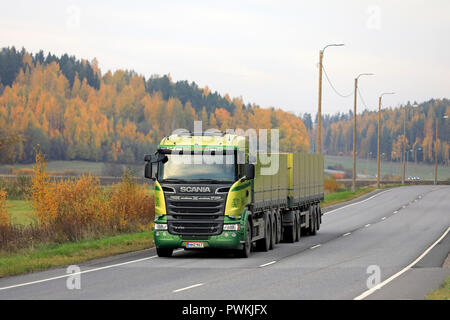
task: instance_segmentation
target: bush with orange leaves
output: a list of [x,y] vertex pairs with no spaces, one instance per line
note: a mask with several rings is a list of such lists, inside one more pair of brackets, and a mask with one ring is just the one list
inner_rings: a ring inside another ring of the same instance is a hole
[[10,220],[8,215],[8,211],[6,206],[7,202],[7,195],[6,191],[2,190],[0,190],[0,228],[4,228],[9,226],[10,224]]
[[147,194],[143,188],[134,182],[130,172],[126,172],[121,183],[112,186],[110,190],[102,188],[98,179],[91,175],[57,181],[51,181],[46,170],[46,161],[41,153],[37,152],[29,201],[30,201],[37,219],[38,226],[50,232],[53,236],[53,241],[72,241],[104,235],[114,234],[122,232],[130,232],[148,229],[154,217],[154,206],[153,197]]
[[328,177],[327,175],[324,179],[324,188],[327,193],[331,193],[336,192],[337,188],[338,190],[339,185],[334,176]]

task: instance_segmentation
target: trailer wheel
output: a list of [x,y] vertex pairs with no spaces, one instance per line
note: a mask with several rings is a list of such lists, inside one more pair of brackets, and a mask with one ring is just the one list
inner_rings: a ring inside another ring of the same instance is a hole
[[316,210],[316,213],[317,231],[320,230],[321,218],[321,213],[320,206],[318,205],[315,206]]
[[280,243],[282,238],[282,229],[281,220],[281,216],[279,212],[277,212],[276,217],[277,226],[277,230],[276,243]]
[[310,219],[310,224],[308,232],[309,230],[309,235],[316,235],[317,231],[317,217],[316,213],[315,206],[311,206],[309,211]]
[[265,224],[265,234],[264,238],[257,241],[257,245],[259,250],[266,252],[270,250],[271,238],[272,230],[269,215],[266,215]]
[[277,233],[277,229],[276,216],[274,215],[272,215],[271,224],[271,234],[270,249],[273,250],[276,244]]
[[173,249],[169,248],[161,248],[157,247],[156,249],[158,257],[171,257],[173,252]]
[[301,237],[301,228],[300,224],[301,226],[300,219],[300,214],[297,214],[296,217],[297,217],[296,221],[297,225],[296,232],[296,241],[299,241]]
[[290,243],[294,243],[296,239],[297,227],[298,229],[297,223],[295,218],[292,226],[288,226],[284,227],[283,235],[284,239],[285,242]]
[[238,250],[237,249],[236,255],[241,258],[247,258],[250,256],[251,252],[252,243],[251,238],[252,240],[252,234],[251,236],[252,229],[250,224],[248,220],[247,222],[246,239],[242,249]]

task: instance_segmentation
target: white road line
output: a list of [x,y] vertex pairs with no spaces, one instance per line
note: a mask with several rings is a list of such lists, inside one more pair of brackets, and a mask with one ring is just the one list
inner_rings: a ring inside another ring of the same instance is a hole
[[343,237],[345,237],[351,234],[351,232],[350,232],[343,234]]
[[392,212],[395,214],[399,212],[397,211]]
[[368,227],[372,225],[370,224],[366,224],[365,227],[367,228]]
[[316,245],[310,248],[310,249],[314,249],[320,247],[321,245],[322,244],[317,244],[319,245]]
[[193,285],[179,289],[172,291],[175,293],[179,292],[193,288],[198,287],[204,285],[204,283],[200,283]]
[[264,267],[275,263],[278,261],[272,261],[267,263],[266,263],[259,266],[260,267]]
[[361,201],[344,206],[327,212],[325,213],[322,214],[325,215],[326,215],[342,209],[355,205],[368,201],[382,194],[392,190],[393,189],[390,189],[376,194],[368,198]]
[[387,217],[382,217],[381,220],[385,220],[386,218]]
[[377,285],[370,289],[364,292],[360,295],[354,298],[354,300],[361,300],[365,298],[381,288],[410,269],[435,247],[449,232],[450,231],[450,227],[447,228],[447,229],[441,237],[437,240],[415,260],[410,264],[403,269]]
[[[54,277],[38,280],[9,286],[0,288],[0,291],[10,289],[41,283],[64,278],[71,276],[83,274],[92,272],[99,271],[130,264],[144,261],[148,260],[159,257],[155,255],[150,257],[134,260],[129,261],[122,263],[115,264],[97,268],[87,270],[76,273],[72,273]],[[179,252],[184,250],[182,249],[174,251],[174,253]]]

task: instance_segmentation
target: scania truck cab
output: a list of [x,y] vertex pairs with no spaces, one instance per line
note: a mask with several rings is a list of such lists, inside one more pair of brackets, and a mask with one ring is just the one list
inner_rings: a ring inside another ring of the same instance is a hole
[[[242,136],[223,133],[188,133],[174,134],[163,139],[154,155],[146,155],[145,177],[154,180],[155,219],[154,224],[154,239],[158,257],[170,257],[176,248],[195,249],[232,249],[239,257],[248,257],[254,245],[264,251],[270,250],[283,238],[290,242],[298,241],[302,229],[314,235],[320,224],[320,196],[295,197],[295,190],[306,189],[296,184],[294,165],[298,159],[291,154],[281,154],[277,158],[280,163],[277,171],[270,176],[264,176],[260,173],[262,165],[258,161],[254,162],[248,151],[248,139]],[[316,180],[315,190],[320,191],[320,182]],[[311,179],[305,182],[312,184]],[[315,169],[320,170],[320,166]]]

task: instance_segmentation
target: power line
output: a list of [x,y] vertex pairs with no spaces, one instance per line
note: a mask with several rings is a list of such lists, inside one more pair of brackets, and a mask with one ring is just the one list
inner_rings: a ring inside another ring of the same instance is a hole
[[338,95],[343,98],[346,98],[351,96],[352,94],[353,96],[354,91],[347,95],[342,94],[339,92],[337,90],[333,84],[332,83],[322,63],[322,69],[325,75],[325,77],[330,86],[335,92]]
[[369,109],[366,104],[362,95],[358,87],[357,91],[360,98],[362,102],[366,109]]

